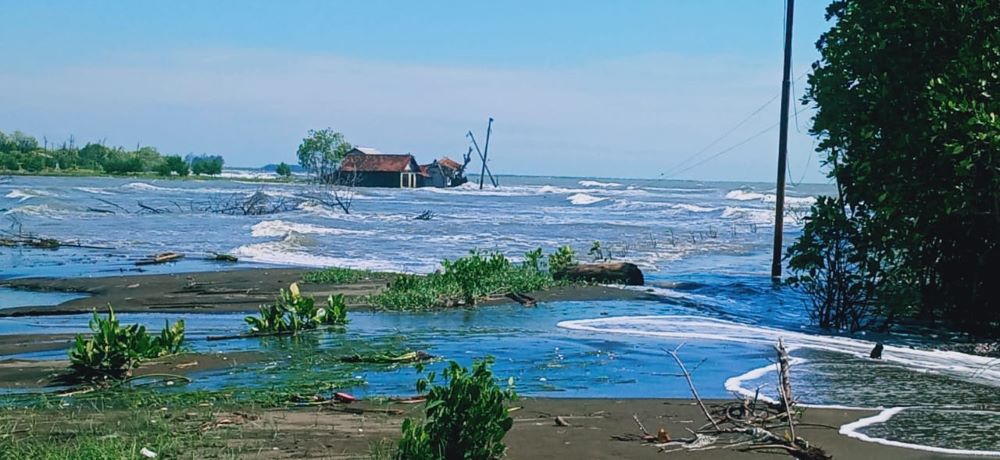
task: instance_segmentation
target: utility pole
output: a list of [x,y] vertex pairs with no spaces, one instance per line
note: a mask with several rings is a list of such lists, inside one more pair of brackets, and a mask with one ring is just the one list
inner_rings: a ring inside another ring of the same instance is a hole
[[[492,117],[490,117],[488,123],[488,127],[486,137],[486,141],[483,152],[482,159],[482,166],[479,184],[479,189],[482,190],[484,185],[484,178],[487,168],[486,164],[492,123],[494,121]],[[496,187],[496,184],[493,179],[491,174],[491,181]]]
[[780,280],[782,271],[782,247],[786,168],[790,94],[791,81],[790,76],[792,36],[794,11],[794,0],[786,0],[785,36],[784,45],[784,58],[781,103],[777,177],[773,256],[772,260],[771,275],[773,279]]

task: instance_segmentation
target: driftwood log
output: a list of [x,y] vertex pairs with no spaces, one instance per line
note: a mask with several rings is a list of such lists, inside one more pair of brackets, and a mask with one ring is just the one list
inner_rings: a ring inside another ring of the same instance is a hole
[[570,267],[563,271],[554,274],[554,279],[610,284],[620,284],[636,286],[644,285],[644,277],[642,272],[635,264],[626,262],[608,262],[610,263],[580,264]]

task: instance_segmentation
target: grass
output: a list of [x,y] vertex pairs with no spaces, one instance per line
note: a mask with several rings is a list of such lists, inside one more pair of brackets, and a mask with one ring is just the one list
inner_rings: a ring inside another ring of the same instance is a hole
[[475,306],[479,301],[510,293],[523,293],[543,290],[558,284],[549,272],[540,267],[540,249],[526,254],[524,263],[513,263],[499,252],[483,253],[474,250],[467,256],[452,261],[446,260],[442,262],[442,270],[425,276],[401,275],[389,282],[387,289],[369,298],[370,303],[382,309],[411,311],[462,306]]
[[308,283],[337,284],[347,284],[376,279],[380,276],[378,273],[367,270],[361,270],[337,267],[331,267],[322,270],[310,272],[303,275],[302,280]]

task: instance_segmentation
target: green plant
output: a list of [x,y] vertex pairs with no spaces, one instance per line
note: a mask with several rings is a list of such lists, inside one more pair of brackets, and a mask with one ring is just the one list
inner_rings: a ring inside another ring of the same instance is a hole
[[555,252],[549,255],[548,262],[550,273],[561,273],[576,265],[577,266],[576,255],[573,249],[568,246],[562,246]]
[[277,165],[275,172],[278,176],[285,178],[289,178],[292,174],[291,166],[283,162]]
[[588,255],[592,257],[594,261],[605,260],[605,255],[602,247],[600,241],[594,241],[591,247],[588,252]]
[[498,385],[490,368],[494,360],[489,357],[481,361],[474,361],[471,372],[453,361],[443,372],[445,379],[444,385],[434,385],[435,374],[431,373],[428,378],[417,380],[417,391],[421,393],[428,390],[425,406],[425,418],[422,422],[409,419],[404,420],[396,458],[401,459],[493,459],[502,458],[506,450],[503,439],[514,423],[504,404],[517,398],[513,388],[513,379],[508,379],[507,389],[503,389]]
[[332,267],[321,270],[309,272],[303,275],[302,280],[309,283],[338,284],[347,284],[372,279],[377,275],[369,270],[361,270],[337,267]]
[[542,251],[541,247],[536,249],[525,253],[523,262],[522,266],[528,269],[538,272],[542,271],[541,263],[542,259]]
[[76,336],[74,344],[69,351],[71,380],[101,382],[129,377],[133,369],[143,360],[179,353],[182,349],[184,334],[184,321],[179,319],[172,327],[168,321],[158,337],[150,337],[144,326],[133,324],[122,328],[112,308],[109,304],[107,317],[103,318],[95,311],[88,325],[93,333],[91,337],[85,338],[81,333]]
[[556,283],[550,274],[539,269],[541,250],[525,253],[525,263],[514,264],[502,254],[496,252],[486,254],[473,250],[467,256],[453,260],[444,260],[440,271],[425,276],[401,275],[392,280],[384,291],[370,298],[371,302],[383,308],[399,310],[415,310],[438,307],[473,306],[483,299],[514,292],[530,292],[548,288]]
[[342,294],[333,295],[328,297],[326,307],[316,307],[314,297],[305,297],[301,295],[297,283],[292,283],[287,291],[282,288],[274,304],[259,306],[259,316],[248,316],[244,319],[250,326],[252,332],[261,333],[292,333],[302,330],[316,329],[321,326],[334,325],[345,325],[348,321],[346,317],[346,303]]

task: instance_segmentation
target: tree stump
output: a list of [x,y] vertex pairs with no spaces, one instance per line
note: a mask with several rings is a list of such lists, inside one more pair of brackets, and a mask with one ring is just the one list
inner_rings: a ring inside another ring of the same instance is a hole
[[564,280],[608,284],[621,284],[633,286],[639,286],[644,285],[644,277],[642,272],[635,264],[626,262],[610,262],[612,263],[580,264],[570,267],[563,271],[554,273],[553,277],[557,280]]

